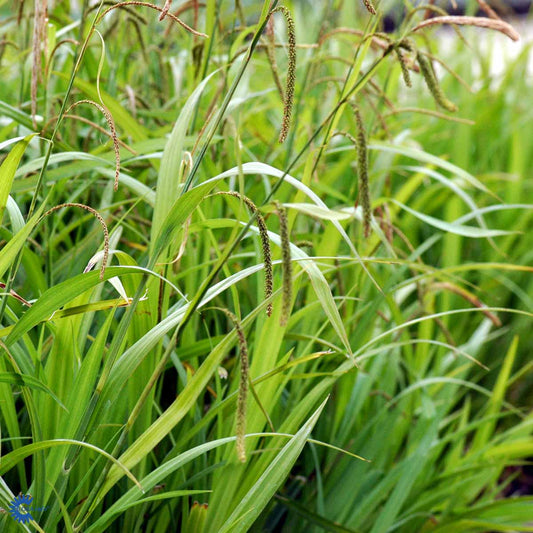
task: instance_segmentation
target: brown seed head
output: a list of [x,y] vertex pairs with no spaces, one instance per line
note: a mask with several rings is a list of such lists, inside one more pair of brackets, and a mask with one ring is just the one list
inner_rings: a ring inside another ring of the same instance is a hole
[[369,0],[363,0],[363,3],[368,12],[373,15],[376,15],[376,11],[371,1]]
[[286,326],[290,314],[292,299],[292,268],[289,233],[286,210],[280,203],[276,201],[275,204],[280,224],[280,233],[282,256],[282,280],[283,284],[282,303],[282,311],[280,319],[280,324],[282,327]]
[[357,106],[352,105],[355,118],[357,135],[356,136],[356,144],[359,180],[359,194],[363,212],[363,233],[365,237],[369,237],[371,229],[371,205],[369,188],[368,165],[368,152],[366,136],[366,132],[360,111]]
[[102,260],[102,265],[100,271],[100,279],[103,279],[108,260],[109,252],[109,234],[107,226],[102,216],[96,210],[91,207],[84,204],[76,203],[64,203],[53,207],[44,213],[41,220],[54,212],[66,207],[75,207],[83,209],[89,212],[95,216],[99,222],[102,228],[104,236],[104,254]]
[[[250,198],[235,191],[229,191],[227,192],[219,192],[215,195],[227,195],[235,197],[244,202],[251,212],[255,214],[259,231],[261,241],[265,272],[265,299],[271,298],[273,291],[273,274],[272,257],[267,227],[264,218],[256,206]],[[271,317],[272,311],[272,303],[267,303],[267,316]]]
[[424,54],[417,50],[416,56],[420,69],[420,71],[424,78],[426,84],[434,99],[437,104],[448,111],[453,112],[457,111],[457,107],[454,103],[447,99],[437,79],[431,62]]
[[245,439],[246,429],[246,419],[249,372],[249,367],[248,348],[241,322],[233,313],[226,309],[221,309],[232,322],[235,328],[238,340],[241,365],[241,371],[240,376],[238,397],[237,401],[236,424],[236,450],[239,461],[244,463],[246,460]]
[[296,49],[295,26],[290,12],[288,8],[284,6],[279,6],[270,13],[272,15],[277,12],[281,12],[284,16],[286,21],[288,38],[288,56],[287,77],[285,94],[284,99],[284,107],[281,131],[279,137],[279,142],[283,143],[286,139],[290,128],[292,111],[294,100],[294,96],[296,76]]
[[106,107],[91,100],[81,100],[73,104],[66,110],[65,114],[67,114],[75,107],[84,103],[92,105],[100,111],[104,116],[108,124],[114,148],[115,156],[115,173],[114,190],[117,191],[118,189],[120,170],[120,149],[114,121],[112,115]]

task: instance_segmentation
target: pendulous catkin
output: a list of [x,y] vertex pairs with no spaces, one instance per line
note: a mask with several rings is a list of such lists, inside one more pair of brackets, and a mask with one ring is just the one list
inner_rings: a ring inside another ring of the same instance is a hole
[[72,109],[81,104],[88,104],[93,106],[99,110],[104,116],[108,124],[114,148],[115,158],[115,171],[114,190],[117,191],[118,189],[120,170],[120,149],[114,121],[111,114],[107,108],[91,100],[86,99],[78,101],[73,104],[66,110],[65,114],[68,114]]
[[232,322],[235,328],[238,340],[241,366],[238,397],[237,401],[236,424],[236,450],[239,461],[243,463],[246,461],[245,439],[246,429],[246,419],[249,373],[249,368],[248,347],[241,323],[237,317],[227,309],[221,309]]
[[102,263],[100,271],[100,279],[103,279],[108,260],[109,252],[109,234],[107,226],[103,218],[98,211],[91,207],[84,204],[76,203],[64,203],[53,207],[44,213],[41,220],[54,212],[66,207],[75,207],[83,209],[93,214],[100,224],[102,228],[104,236],[104,254],[102,259]]
[[401,51],[399,46],[395,44],[394,49],[401,67],[402,74],[405,85],[410,88],[412,87],[411,79],[408,67],[407,66],[405,58]]
[[354,112],[357,132],[356,139],[356,144],[359,180],[359,194],[363,212],[363,233],[365,237],[369,237],[371,228],[371,207],[369,187],[368,166],[368,152],[366,134],[361,114],[357,106],[351,105]]
[[46,27],[48,19],[47,14],[48,4],[47,0],[35,0],[34,5],[34,23],[32,47],[32,63],[31,86],[31,114],[34,127],[36,127],[37,99],[37,89],[39,80],[42,78],[42,56],[41,48],[46,49],[47,32]]
[[278,215],[280,224],[280,233],[282,256],[282,310],[280,318],[280,326],[286,327],[290,313],[292,298],[292,268],[289,233],[286,209],[277,200],[275,203],[276,211]]
[[[235,197],[243,201],[254,215],[255,213],[261,241],[265,272],[265,299],[271,298],[273,291],[273,274],[272,257],[267,227],[264,219],[257,207],[250,198],[235,191],[230,191],[226,192],[222,191],[215,194],[218,195],[227,195]],[[272,304],[270,301],[267,305],[267,316],[271,317],[272,311]]]
[[368,12],[373,15],[376,15],[376,11],[371,1],[369,0],[363,0],[363,3]]
[[446,98],[435,74],[431,61],[422,52],[418,51],[416,53],[416,58],[422,75],[428,88],[437,104],[448,111],[453,112],[457,111],[457,106],[452,102]]
[[286,21],[288,38],[288,60],[287,73],[286,88],[284,96],[284,106],[282,124],[278,142],[282,143],[286,140],[290,128],[295,89],[296,73],[296,48],[295,27],[293,19],[288,8],[284,6],[280,6],[271,11],[271,16],[280,11],[284,16]]

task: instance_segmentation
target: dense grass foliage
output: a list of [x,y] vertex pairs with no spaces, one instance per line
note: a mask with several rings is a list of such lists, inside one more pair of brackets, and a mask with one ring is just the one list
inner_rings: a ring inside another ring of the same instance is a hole
[[[531,403],[532,223],[533,111],[526,97],[532,88],[526,73],[530,50],[526,45],[501,76],[493,76],[485,44],[491,33],[516,39],[514,28],[496,18],[456,19],[454,47],[442,47],[435,27],[441,8],[414,9],[409,2],[288,1],[124,2],[0,2],[0,138],[1,294],[0,313],[0,527],[1,531],[166,532],[294,531],[383,532],[533,531],[533,500],[524,473],[533,454]],[[27,523],[17,523],[7,510],[18,493],[34,497]],[[401,25],[391,34],[381,33],[383,16],[390,8],[405,10]]]

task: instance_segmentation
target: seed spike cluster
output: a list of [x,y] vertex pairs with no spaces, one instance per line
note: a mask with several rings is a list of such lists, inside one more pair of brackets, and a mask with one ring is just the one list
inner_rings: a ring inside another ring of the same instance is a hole
[[[230,191],[226,192],[219,192],[215,195],[226,195],[235,197],[244,202],[251,212],[255,214],[261,240],[265,272],[265,299],[271,298],[273,291],[273,274],[272,257],[267,227],[264,219],[257,207],[250,198],[235,191]],[[271,317],[272,311],[272,303],[267,303],[267,316]]]
[[406,60],[400,49],[399,45],[395,45],[394,50],[396,54],[401,67],[402,74],[405,85],[410,88],[412,87],[411,79],[408,67],[407,68]]
[[288,39],[288,60],[287,73],[286,88],[284,96],[284,106],[282,124],[278,142],[282,143],[286,140],[290,128],[292,111],[294,100],[294,96],[296,76],[296,49],[295,26],[292,16],[288,8],[284,6],[279,6],[271,12],[271,16],[277,12],[282,13],[286,20]]
[[411,39],[403,39],[398,45],[398,47],[408,50],[416,55],[416,60],[419,66],[419,70],[424,78],[425,82],[435,101],[438,105],[448,111],[453,112],[457,111],[457,106],[447,98],[441,88],[435,73],[431,59],[425,54],[416,49],[414,44]]
[[424,78],[426,84],[434,99],[437,104],[448,111],[453,112],[457,111],[457,106],[447,98],[441,88],[433,68],[432,63],[422,52],[418,51],[416,53],[416,58],[420,68],[420,71]]
[[282,310],[280,320],[280,326],[286,327],[290,313],[292,298],[292,268],[289,233],[286,210],[279,202],[275,202],[276,211],[278,215],[280,224],[280,232],[282,256],[282,284],[283,288],[282,297]]
[[246,429],[246,419],[249,373],[249,365],[248,348],[241,322],[233,313],[226,309],[221,308],[220,310],[225,313],[227,317],[231,320],[235,328],[238,340],[241,366],[241,370],[237,403],[236,424],[236,450],[239,461],[243,463],[246,461],[245,439]]
[[113,118],[110,112],[106,107],[91,100],[81,100],[71,105],[64,114],[68,114],[72,109],[81,104],[88,104],[93,106],[99,110],[104,115],[109,127],[114,148],[115,156],[115,173],[114,190],[117,191],[118,189],[120,170],[120,150],[118,138]]
[[84,204],[76,203],[64,203],[53,207],[44,213],[41,220],[54,212],[66,207],[75,207],[83,209],[93,214],[100,224],[102,228],[104,236],[104,254],[102,260],[102,265],[100,271],[100,279],[103,279],[108,260],[109,252],[109,234],[107,226],[103,218],[98,211],[91,207]]
[[359,183],[359,194],[363,212],[363,233],[365,237],[369,237],[371,229],[371,205],[369,188],[368,167],[368,150],[367,145],[366,132],[360,111],[356,105],[352,105],[355,118],[357,135],[356,136],[356,143]]
[[363,0],[363,3],[368,12],[373,15],[376,15],[376,11],[375,8],[370,0]]
[[46,31],[47,19],[47,14],[48,0],[35,0],[34,5],[34,24],[32,46],[32,64],[31,87],[31,113],[34,127],[36,128],[37,100],[37,89],[38,83],[42,76],[41,72],[42,62],[41,49],[42,45],[46,50],[47,29]]

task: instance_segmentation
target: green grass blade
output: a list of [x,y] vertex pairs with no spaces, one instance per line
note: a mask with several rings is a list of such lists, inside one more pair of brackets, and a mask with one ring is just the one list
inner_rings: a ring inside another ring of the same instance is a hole
[[210,79],[217,72],[215,71],[205,78],[192,93],[181,110],[165,148],[163,154],[157,182],[155,204],[151,231],[152,241],[155,245],[155,239],[159,234],[162,226],[171,209],[178,194],[180,176],[179,171],[182,163],[185,137],[200,97]]
[[16,144],[11,150],[0,166],[0,223],[1,223],[13,182],[16,170],[23,155],[30,141],[34,137],[35,133],[27,136]]
[[326,404],[327,398],[288,443],[281,450],[240,502],[220,529],[220,533],[248,531],[258,516],[267,505],[286,477],[300,454],[307,440]]
[[10,470],[19,462],[37,452],[57,446],[80,446],[94,451],[108,459],[142,490],[140,483],[132,473],[118,460],[103,450],[93,445],[86,442],[69,439],[54,439],[50,440],[46,440],[27,445],[20,448],[3,456],[2,463],[0,466],[0,475],[2,475]]
[[[109,280],[111,277],[132,274],[139,274],[139,269],[132,267],[110,267],[105,270],[104,280],[99,279],[100,273],[96,271],[80,274],[49,289],[39,298],[17,323],[5,341],[8,347],[16,342],[27,332],[41,322],[50,319],[53,313],[84,292],[94,287],[102,281]],[[39,216],[38,212],[35,216]],[[0,253],[0,257],[4,250]]]
[[1,279],[14,262],[18,254],[26,243],[29,236],[39,221],[44,208],[44,202],[41,206],[21,230],[16,233],[13,237],[0,251],[0,279]]
[[0,382],[7,383],[21,387],[25,386],[33,389],[42,391],[51,396],[56,403],[64,409],[66,410],[66,408],[59,399],[49,387],[39,379],[27,374],[21,374],[13,372],[0,372]]

